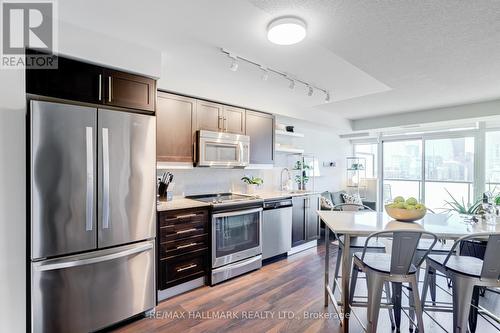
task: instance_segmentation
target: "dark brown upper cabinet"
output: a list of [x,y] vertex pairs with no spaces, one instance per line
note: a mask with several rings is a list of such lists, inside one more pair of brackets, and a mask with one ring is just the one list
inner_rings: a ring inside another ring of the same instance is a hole
[[103,95],[102,79],[103,75],[101,67],[62,57],[58,57],[58,69],[38,69],[26,68],[26,89],[27,93],[64,99],[92,103],[103,103],[104,96]]
[[[99,66],[59,56],[57,59],[58,69],[44,69],[26,68],[26,92],[32,94],[69,100],[88,103],[99,104],[121,107],[154,112],[156,95],[156,81],[150,78],[109,69]],[[39,52],[27,49],[27,54],[40,54]]]
[[165,162],[193,162],[193,147],[194,139],[192,126],[196,117],[196,108],[197,100],[190,98],[166,93],[162,92],[158,92],[156,113],[157,123],[157,160]]
[[220,104],[199,100],[197,102],[197,113],[195,130],[223,131],[223,112],[224,106]]
[[156,81],[146,77],[113,70],[104,70],[105,90],[105,94],[104,103],[107,105],[137,109],[149,111],[155,111]]
[[199,100],[197,106],[197,124],[195,128],[198,130],[206,130],[224,132],[236,134],[245,134],[245,120],[246,118],[244,109],[220,104],[216,103]]
[[230,133],[237,134],[245,134],[246,118],[246,114],[245,109],[229,106],[225,106],[223,116],[223,131]]
[[246,133],[250,138],[250,164],[274,164],[274,158],[274,116],[269,114],[246,110]]

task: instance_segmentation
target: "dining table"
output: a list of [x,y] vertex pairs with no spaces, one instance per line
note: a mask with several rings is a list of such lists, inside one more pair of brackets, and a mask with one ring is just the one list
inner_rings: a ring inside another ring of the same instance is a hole
[[438,214],[428,213],[421,219],[414,222],[401,222],[393,219],[384,212],[366,211],[336,211],[318,210],[317,214],[326,227],[325,232],[325,259],[324,292],[324,304],[327,308],[331,300],[339,317],[343,332],[349,333],[349,320],[351,316],[351,310],[349,300],[350,276],[352,259],[347,255],[343,255],[341,261],[342,276],[340,285],[341,293],[341,299],[337,302],[329,282],[330,240],[330,230],[336,234],[344,236],[344,254],[350,253],[351,237],[366,237],[375,232],[401,230],[421,230],[433,233],[440,239],[449,240],[455,240],[463,236],[475,233],[490,232],[500,232],[500,223],[488,224],[483,221],[473,222],[457,214]]

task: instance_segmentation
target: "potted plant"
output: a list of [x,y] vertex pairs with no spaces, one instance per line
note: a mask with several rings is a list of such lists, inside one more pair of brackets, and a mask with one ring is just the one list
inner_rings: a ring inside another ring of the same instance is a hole
[[301,160],[297,160],[293,168],[293,170],[298,171],[301,173],[295,176],[295,181],[298,185],[298,189],[301,190],[306,190],[306,185],[308,182],[310,178],[307,174],[307,170],[308,170],[312,169],[310,165],[305,163]]
[[263,179],[259,177],[247,176],[244,177],[240,179],[247,184],[247,194],[252,194],[256,192],[257,187],[263,184]]
[[446,188],[445,190],[449,195],[451,199],[450,201],[444,201],[448,207],[442,208],[449,212],[455,212],[461,215],[466,215],[469,217],[473,215],[481,214],[482,208],[482,199],[478,199],[471,204],[466,205],[463,199],[463,197],[460,203]]

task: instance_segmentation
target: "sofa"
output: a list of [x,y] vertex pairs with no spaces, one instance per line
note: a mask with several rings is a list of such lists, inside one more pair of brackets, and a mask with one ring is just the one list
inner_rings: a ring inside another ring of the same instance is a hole
[[[329,200],[333,203],[334,206],[345,203],[342,194],[346,194],[348,192],[344,191],[340,191],[334,192],[326,191],[322,193],[321,192],[321,196]],[[373,210],[376,210],[376,203],[372,201],[364,201],[363,199],[363,204]],[[323,205],[323,201],[321,204],[321,210],[330,210],[330,208]]]

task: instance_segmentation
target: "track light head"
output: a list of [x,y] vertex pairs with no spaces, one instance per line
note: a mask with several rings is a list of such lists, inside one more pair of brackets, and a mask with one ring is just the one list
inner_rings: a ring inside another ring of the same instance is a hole
[[327,91],[324,93],[326,94],[325,99],[325,103],[329,103],[331,101],[330,97],[330,93],[331,92]]
[[308,96],[312,96],[314,91],[312,87],[310,86],[308,86]]
[[230,70],[233,71],[237,71],[239,66],[238,62],[236,57],[232,58],[232,61],[230,66]]
[[267,81],[269,77],[269,72],[267,68],[261,67],[262,75],[261,77],[263,81]]
[[290,81],[289,88],[293,90],[295,87],[295,80],[291,79],[289,79]]

